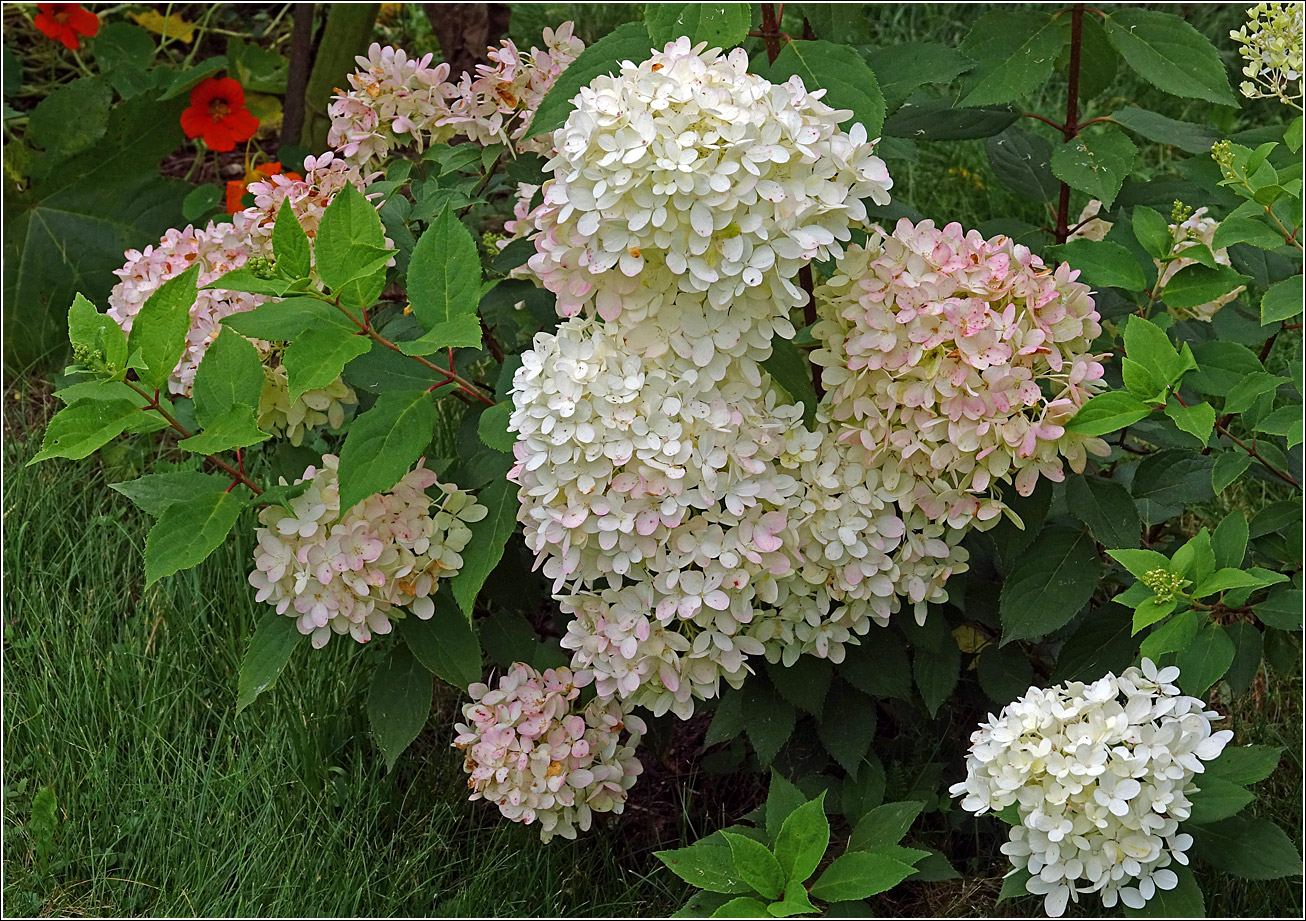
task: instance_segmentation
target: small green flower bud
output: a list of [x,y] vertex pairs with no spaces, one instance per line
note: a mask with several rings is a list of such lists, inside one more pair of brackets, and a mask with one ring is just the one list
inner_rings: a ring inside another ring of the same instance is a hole
[[1155,600],[1162,603],[1172,601],[1181,593],[1181,589],[1185,582],[1180,576],[1165,569],[1158,568],[1147,571],[1143,576],[1141,581],[1154,592]]

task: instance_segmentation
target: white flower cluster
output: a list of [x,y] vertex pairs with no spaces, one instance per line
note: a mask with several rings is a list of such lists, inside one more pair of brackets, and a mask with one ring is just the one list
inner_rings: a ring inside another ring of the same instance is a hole
[[1242,94],[1249,98],[1274,98],[1301,111],[1303,95],[1303,55],[1304,13],[1301,3],[1260,3],[1247,11],[1249,22],[1238,30],[1230,32],[1230,38],[1240,45],[1241,54],[1247,62],[1242,73],[1251,79],[1243,82],[1240,87]]
[[[1207,207],[1202,207],[1186,215],[1182,212],[1173,216],[1169,228],[1174,242],[1166,260],[1154,259],[1158,275],[1157,290],[1161,291],[1170,280],[1183,268],[1200,263],[1196,258],[1182,255],[1185,250],[1201,245],[1210,249],[1215,262],[1223,266],[1232,266],[1227,248],[1216,249],[1213,244],[1219,222],[1207,215]],[[1071,234],[1072,239],[1082,238],[1097,241],[1103,240],[1115,224],[1100,217],[1101,202],[1093,199],[1083,208],[1076,231]],[[1178,319],[1187,319],[1210,322],[1218,311],[1247,289],[1243,285],[1212,301],[1189,308],[1168,307],[1168,311]]]
[[788,311],[806,301],[793,276],[810,261],[840,254],[854,224],[867,216],[863,198],[887,204],[891,179],[860,124],[845,133],[838,124],[853,113],[829,108],[796,77],[778,86],[748,72],[747,54],[738,48],[728,54],[680,38],[638,65],[626,61],[617,76],[599,76],[580,92],[568,121],[553,134],[552,179],[544,185],[542,204],[533,212],[536,251],[528,267],[557,298],[559,313],[571,317],[585,310],[617,325],[633,350],[685,370],[700,368],[719,380],[731,359],[768,357],[772,334],[793,337]]
[[[373,633],[387,634],[405,606],[422,620],[434,614],[433,596],[439,579],[453,577],[463,566],[461,554],[472,534],[468,524],[485,518],[488,510],[452,484],[440,484],[436,475],[419,464],[387,492],[368,497],[341,515],[337,477],[338,457],[324,455],[321,469],[310,466],[296,483],[309,482],[309,487],[285,506],[271,504],[260,512],[255,568],[248,581],[258,590],[256,600],[275,606],[278,613],[296,617],[298,629],[319,649],[335,634],[350,634],[358,643],[369,641]],[[441,496],[435,503],[425,490],[438,485]]]
[[[256,204],[234,215],[231,223],[210,222],[205,228],[169,229],[157,245],[126,252],[127,263],[115,272],[121,280],[110,292],[107,314],[127,332],[146,301],[161,285],[197,264],[201,267],[197,281],[201,288],[256,257],[273,258],[272,229],[282,200],[288,200],[309,237],[313,236],[329,202],[347,182],[361,188],[366,179],[357,170],[328,152],[320,157],[306,157],[304,179],[294,180],[280,174],[250,185]],[[339,379],[326,387],[308,391],[291,404],[285,370],[279,365],[279,352],[270,342],[254,341],[264,364],[266,382],[258,410],[260,425],[268,431],[284,432],[298,445],[307,429],[326,422],[337,429],[343,421],[343,405],[358,402],[352,390]],[[197,369],[211,342],[220,334],[222,318],[252,309],[269,299],[265,296],[217,289],[199,291],[191,310],[186,349],[168,381],[169,393],[189,397]]]
[[463,706],[464,723],[456,724],[455,746],[466,751],[465,767],[472,800],[484,799],[495,804],[506,818],[527,824],[539,821],[541,840],[547,844],[556,834],[569,839],[590,828],[593,813],[622,813],[629,790],[644,768],[634,753],[646,728],[641,718],[624,712],[617,702],[596,698],[583,708],[576,705],[580,687],[588,682],[565,667],[540,672],[522,663],[515,663],[493,689],[479,682],[469,687],[472,703]]
[[477,65],[475,74],[463,74],[457,83],[448,82],[449,64],[431,65],[431,53],[415,60],[399,49],[372,44],[366,57],[357,57],[358,70],[349,76],[350,91],[339,91],[327,111],[332,121],[327,142],[351,163],[365,164],[385,157],[391,149],[410,145],[420,152],[427,144],[443,142],[460,133],[479,144],[514,144],[517,151],[548,152],[548,139],[528,140],[529,123],[543,98],[569,64],[584,50],[584,43],[573,36],[573,23],[565,22],[556,30],[544,29],[545,48],[521,52],[509,38],[487,52],[490,64]]
[[1033,874],[1026,884],[1028,892],[1044,896],[1046,913],[1056,918],[1081,894],[1097,892],[1108,909],[1118,902],[1140,909],[1159,890],[1173,889],[1179,880],[1169,864],[1187,864],[1192,837],[1179,831],[1179,823],[1190,816],[1189,796],[1199,789],[1192,779],[1204,770],[1202,762],[1216,758],[1234,734],[1228,730],[1212,732],[1212,723],[1220,717],[1199,699],[1182,695],[1174,685],[1179,669],[1159,669],[1145,658],[1140,665],[1089,684],[1075,681],[1045,690],[1034,688],[990,718],[972,735],[966,780],[950,788],[965,809],[979,814],[1016,805],[1020,820],[1002,849],[1015,867]]

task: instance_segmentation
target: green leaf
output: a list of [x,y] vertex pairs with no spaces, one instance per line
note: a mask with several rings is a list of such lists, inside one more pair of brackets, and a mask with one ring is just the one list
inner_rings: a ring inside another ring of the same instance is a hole
[[478,419],[478,436],[487,446],[499,451],[511,453],[516,440],[515,436],[507,428],[513,405],[510,401],[505,401],[483,410]]
[[885,120],[883,131],[884,136],[916,140],[961,140],[988,137],[999,133],[1016,121],[1021,113],[1009,107],[971,108],[958,108],[947,102],[916,93],[912,96],[891,116]]
[[100,76],[82,77],[55,87],[42,98],[30,112],[25,139],[30,144],[43,149],[48,158],[60,160],[94,147],[107,133],[113,91],[108,81]]
[[518,505],[516,485],[502,478],[496,478],[479,493],[477,501],[488,508],[488,514],[484,519],[471,525],[472,537],[462,554],[464,562],[463,568],[450,581],[454,596],[464,614],[470,619],[476,598],[489,575],[497,565],[516,526]]
[[1151,208],[1139,205],[1134,208],[1132,216],[1132,228],[1136,239],[1150,255],[1157,259],[1164,259],[1170,254],[1173,244],[1173,239],[1167,219]]
[[1027,869],[1012,869],[1004,878],[997,900],[998,904],[1006,900],[1025,896],[1030,894],[1026,885],[1032,876]]
[[924,808],[925,802],[906,801],[884,804],[876,808],[861,818],[856,825],[848,843],[848,851],[863,850],[899,843],[909,830],[912,824]]
[[788,917],[796,914],[815,913],[819,911],[812,903],[805,887],[802,883],[795,881],[789,881],[785,887],[783,900],[767,907],[768,912],[774,917]]
[[546,132],[551,132],[563,125],[573,108],[573,101],[581,88],[589,85],[598,75],[619,73],[620,63],[626,60],[641,62],[650,58],[653,43],[643,22],[630,22],[617,27],[602,38],[586,47],[558,78],[539,105],[528,129],[530,137],[536,137]]
[[1179,602],[1172,600],[1162,602],[1153,597],[1144,600],[1135,607],[1132,622],[1132,631],[1135,636],[1145,628],[1163,619],[1173,612]]
[[735,867],[730,846],[698,843],[689,847],[654,852],[654,856],[676,875],[697,888],[719,893],[736,894],[749,892],[750,888]]
[[1163,385],[1171,385],[1179,381],[1187,370],[1195,369],[1195,362],[1186,360],[1171,342],[1166,333],[1153,323],[1136,315],[1131,315],[1125,327],[1124,338],[1125,349],[1130,358],[1137,361]]
[[237,520],[246,503],[244,498],[233,492],[207,493],[173,503],[165,508],[148,534],[145,549],[145,570],[147,587],[165,577],[197,565],[209,556],[224,540]]
[[[426,329],[434,330],[442,324],[476,316],[480,298],[481,270],[476,244],[452,209],[445,208],[422,235],[413,251],[408,271],[408,294],[414,314]],[[479,320],[473,337],[463,337],[457,342],[447,342],[447,346],[480,346]]]
[[776,385],[795,403],[804,405],[803,422],[810,427],[813,423],[818,402],[812,382],[812,369],[807,356],[790,342],[777,336],[772,341],[772,355],[761,363]]
[[786,819],[798,808],[808,801],[806,796],[795,786],[773,769],[767,799],[764,807],[766,831],[770,840],[774,841],[778,836]]
[[1147,503],[1139,508],[1145,522],[1152,523],[1171,517],[1170,509],[1212,498],[1211,471],[1214,462],[1210,456],[1186,450],[1165,450],[1150,455],[1139,462],[1131,488],[1135,500]]
[[236,710],[238,714],[251,704],[258,696],[272,687],[280,675],[297,645],[304,639],[296,627],[296,617],[283,615],[269,611],[260,621],[242,660],[238,680],[238,692]]
[[[844,682],[839,682],[827,698],[823,708],[817,707],[817,714],[820,720],[818,734],[824,747],[848,773],[855,776],[872,742],[876,729],[874,702]],[[865,717],[857,719],[848,719],[848,713],[865,713]],[[797,662],[802,662],[809,657],[803,656]]]
[[886,114],[886,104],[875,75],[862,57],[849,46],[821,40],[809,41],[791,41],[785,44],[775,60],[764,73],[755,62],[753,66],[773,83],[782,83],[797,74],[809,92],[822,88],[827,91],[822,101],[836,109],[852,111],[852,121],[863,126],[869,139],[874,140],[881,136]]
[[713,913],[712,917],[732,917],[751,918],[764,917],[763,913],[767,908],[766,904],[750,896],[742,896],[730,900],[721,906]]
[[369,690],[366,706],[369,722],[375,739],[385,758],[387,771],[392,771],[398,758],[417,736],[425,724],[431,707],[433,686],[431,675],[413,655],[407,646],[396,645],[387,661],[377,667]]
[[224,413],[211,420],[210,424],[200,433],[178,441],[178,448],[198,454],[213,455],[228,450],[247,447],[267,440],[270,436],[258,428],[255,408],[245,404],[236,404]]
[[1214,269],[1198,264],[1184,267],[1166,282],[1162,294],[1165,303],[1173,308],[1186,309],[1209,303],[1250,282],[1251,278],[1230,267],[1221,265]]
[[1162,91],[1185,98],[1194,98],[1237,108],[1238,101],[1230,86],[1223,62],[1212,43],[1180,16],[1138,8],[1126,8],[1113,11],[1104,22],[1108,40],[1135,72]]
[[444,351],[449,348],[478,347],[482,344],[482,330],[480,317],[474,313],[435,324],[417,340],[396,342],[397,347],[407,356],[422,356]]
[[305,278],[310,275],[312,264],[309,240],[288,199],[284,199],[275,219],[272,241],[277,270],[284,276],[291,279]]
[[443,591],[434,596],[435,612],[429,619],[423,620],[412,614],[397,620],[399,632],[408,648],[425,668],[450,685],[464,689],[482,678],[482,656],[480,644],[475,629]]
[[776,858],[766,846],[745,836],[724,831],[723,836],[729,844],[734,865],[740,876],[750,887],[765,897],[772,900],[780,898],[785,885],[785,874]]
[[650,3],[645,5],[644,22],[649,36],[654,46],[661,47],[681,36],[688,36],[693,44],[706,41],[709,48],[728,49],[743,42],[751,27],[751,12],[749,3]]
[[1196,344],[1193,351],[1200,368],[1187,376],[1185,383],[1203,394],[1224,396],[1249,374],[1265,372],[1263,365],[1252,351],[1239,343],[1215,340]]
[[1303,309],[1303,290],[1300,276],[1294,276],[1274,283],[1266,292],[1261,301],[1261,321],[1263,325],[1290,319],[1301,313]]
[[158,517],[173,503],[189,499],[201,494],[224,492],[231,483],[226,477],[197,471],[149,474],[131,481],[109,484],[111,488],[130,499],[135,505],[153,517]]
[[1215,563],[1209,530],[1203,527],[1173,554],[1169,569],[1187,579],[1195,582],[1203,579],[1215,571]]
[[1021,557],[1007,575],[1002,588],[999,605],[1005,643],[1017,639],[1034,639],[1048,634],[1069,622],[1090,599],[1100,571],[1093,540],[1086,531],[1055,525],[1043,530],[1038,539],[1039,552]]
[[1210,126],[1180,121],[1140,108],[1131,106],[1115,110],[1109,118],[1145,139],[1166,145],[1174,146],[1190,154],[1207,155],[1215,142],[1220,139],[1220,134]]
[[1203,774],[1200,778],[1195,779],[1200,788],[1198,792],[1189,795],[1192,806],[1191,822],[1195,824],[1208,824],[1232,817],[1241,811],[1244,807],[1255,799],[1254,795],[1239,785]]
[[81,399],[61,410],[52,417],[46,428],[41,450],[29,461],[28,465],[52,458],[62,457],[73,459],[84,458],[124,432],[144,432],[166,427],[164,420],[156,413],[143,411],[133,401]]
[[1050,165],[1055,176],[1072,187],[1102,201],[1103,210],[1109,209],[1134,164],[1137,148],[1122,131],[1111,129],[1095,135],[1081,135],[1063,143],[1053,154]]
[[1222,568],[1207,578],[1201,581],[1193,591],[1194,597],[1203,598],[1222,592],[1237,588],[1259,588],[1265,585],[1263,580],[1252,574],[1233,568]]
[[978,659],[977,672],[981,688],[994,702],[1004,705],[1026,692],[1033,682],[1032,668],[1027,652],[1016,645],[1001,646],[989,643],[983,650]]
[[1253,610],[1256,616],[1262,623],[1281,630],[1298,631],[1303,630],[1303,610],[1304,602],[1302,590],[1281,585],[1270,593],[1266,600],[1254,606]]
[[1284,245],[1284,237],[1266,221],[1258,217],[1231,215],[1219,224],[1214,234],[1211,246],[1217,250],[1229,247],[1239,243],[1245,243],[1267,250],[1274,250]]
[[125,368],[128,357],[126,335],[113,319],[99,312],[91,302],[78,293],[69,309],[68,320],[69,340],[74,345],[101,352],[106,366],[117,369]]
[[1150,633],[1142,642],[1139,654],[1157,661],[1161,655],[1178,651],[1187,647],[1196,636],[1199,628],[1196,613],[1190,610],[1181,612]]
[[1269,820],[1244,816],[1237,816],[1212,824],[1192,828],[1193,842],[1192,854],[1217,870],[1245,879],[1262,880],[1301,875],[1303,870],[1302,860],[1294,844],[1278,826]]
[[1303,433],[1302,410],[1301,403],[1295,405],[1282,407],[1261,418],[1253,427],[1253,431],[1274,435],[1285,436],[1289,449],[1303,442]]
[[830,826],[825,814],[824,805],[824,791],[817,799],[803,804],[794,810],[785,820],[775,842],[775,858],[786,880],[803,883],[813,874],[823,858],[830,839]]
[[1226,413],[1240,413],[1250,409],[1263,394],[1275,392],[1281,386],[1290,382],[1286,379],[1260,370],[1246,375],[1227,392],[1223,408]]
[[1214,428],[1215,418],[1214,408],[1207,402],[1184,406],[1172,398],[1165,407],[1165,414],[1183,431],[1193,436],[1201,446],[1205,446],[1210,438]]
[[1122,549],[1108,551],[1108,555],[1125,567],[1127,571],[1140,580],[1147,571],[1159,568],[1165,570],[1170,569],[1170,560],[1164,555],[1153,550]]
[[324,211],[314,241],[316,268],[322,282],[335,292],[353,280],[370,274],[376,270],[375,264],[386,252],[384,228],[374,206],[350,183],[346,183]]
[[1133,548],[1139,546],[1142,527],[1132,496],[1124,486],[1099,476],[1083,475],[1070,477],[1067,481],[1066,500],[1070,512],[1088,526],[1097,540],[1108,548]]
[[369,351],[372,345],[371,338],[341,327],[310,327],[289,343],[281,361],[287,372],[289,384],[289,398],[292,403],[307,391],[327,387],[339,378],[348,362]]
[[1055,259],[1064,261],[1080,271],[1082,282],[1099,287],[1113,287],[1131,291],[1143,291],[1147,284],[1142,269],[1134,255],[1126,248],[1112,241],[1094,241],[1083,239],[1077,239],[1053,248]]
[[194,266],[163,283],[146,301],[135,318],[128,339],[129,355],[139,351],[146,368],[139,372],[140,380],[150,389],[164,389],[167,381],[185,351],[187,333],[190,327],[190,311],[196,300],[199,265]]
[[845,647],[845,660],[840,666],[840,673],[844,679],[863,692],[873,697],[892,697],[909,701],[912,697],[912,681],[911,668],[906,651],[900,639],[887,631],[882,631],[873,645],[867,644]]
[[1247,786],[1264,780],[1270,776],[1278,765],[1283,751],[1275,747],[1263,745],[1249,745],[1241,746],[1227,745],[1220,755],[1214,760],[1205,764],[1206,770],[1202,778],[1217,777],[1225,781],[1242,786]]
[[223,274],[213,281],[202,286],[201,290],[232,291],[279,297],[285,295],[290,289],[290,283],[285,279],[276,277],[266,278],[246,268],[237,268]]
[[1195,639],[1184,649],[1178,651],[1175,663],[1180,670],[1179,685],[1185,693],[1194,696],[1204,696],[1207,690],[1227,672],[1232,663],[1236,651],[1233,642],[1220,624],[1211,623],[1201,630]]
[[339,473],[340,510],[342,515],[365,498],[390,489],[404,476],[423,453],[430,441],[436,420],[436,411],[429,394],[423,390],[410,391],[390,391],[380,395],[373,408],[355,417],[340,452]]
[[[917,88],[926,84],[947,83],[974,67],[974,63],[949,45],[929,42],[905,42],[863,51],[868,62],[878,79],[889,110],[896,109]],[[821,34],[818,26],[818,36],[835,41],[846,40],[846,34]],[[841,4],[818,5],[818,10],[840,11],[844,8]]]
[[1049,168],[1053,145],[1045,139],[1012,125],[1001,133],[989,138],[986,143],[986,152],[993,171],[1006,186],[1024,197],[1037,201],[1051,202],[1058,195],[1059,184]]
[[978,20],[961,44],[960,51],[977,63],[971,78],[974,82],[961,104],[967,106],[1006,103],[1033,92],[1047,80],[1069,35],[1069,24],[1066,17],[1054,17],[1038,10],[996,11],[987,12]]
[[202,223],[203,218],[216,210],[222,200],[222,193],[216,185],[203,185],[195,187],[182,201],[182,214],[189,223]]
[[263,368],[257,350],[251,342],[232,330],[223,329],[207,349],[194,377],[192,392],[197,420],[205,429],[240,403],[254,408],[259,405],[265,382]]
[[672,918],[685,918],[689,919],[700,918],[709,916],[715,911],[731,901],[730,896],[704,890],[699,890],[692,895],[682,907],[671,915]]
[[355,333],[360,328],[332,304],[316,298],[299,297],[266,302],[249,311],[224,317],[220,323],[249,338],[276,341],[291,341],[308,329],[336,329]]
[[791,735],[795,726],[797,715],[794,708],[771,688],[758,681],[754,681],[745,685],[742,706],[742,714],[748,738],[763,765],[769,766]]
[[1240,451],[1226,451],[1217,455],[1212,470],[1212,488],[1215,493],[1220,493],[1235,481],[1250,467],[1252,460],[1250,456]]
[[865,898],[888,890],[915,872],[912,865],[884,855],[860,851],[851,851],[836,859],[810,888],[811,895],[825,901],[836,901]]
[[855,777],[845,778],[840,789],[840,810],[850,823],[855,823],[870,811],[882,803],[887,779],[885,768],[873,751],[868,756],[867,762]]
[[1152,408],[1129,394],[1118,391],[1109,391],[1091,398],[1076,414],[1066,427],[1067,431],[1089,436],[1101,436],[1126,427],[1151,415]]
[[1204,918],[1206,913],[1202,891],[1191,868],[1174,862],[1168,868],[1178,876],[1178,884],[1171,890],[1157,889],[1142,909],[1134,909],[1124,906],[1126,917],[1153,917],[1170,919],[1181,918]]
[[937,650],[922,648],[917,649],[913,658],[913,672],[915,680],[927,709],[932,717],[937,716],[939,708],[952,692],[958,680],[960,671],[960,650],[950,636]]

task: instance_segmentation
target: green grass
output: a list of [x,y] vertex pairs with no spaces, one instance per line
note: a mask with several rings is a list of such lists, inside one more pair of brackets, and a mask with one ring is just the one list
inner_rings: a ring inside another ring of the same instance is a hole
[[[148,522],[112,490],[98,461],[58,462],[25,469],[32,445],[11,440],[6,444],[3,537],[5,584],[4,859],[7,914],[351,915],[356,914],[530,915],[666,913],[683,898],[678,880],[655,870],[648,850],[636,851],[613,821],[580,843],[559,840],[542,847],[534,830],[500,820],[492,806],[467,802],[461,754],[449,746],[457,692],[440,695],[429,729],[387,777],[362,717],[368,650],[337,642],[314,656],[301,649],[276,687],[238,717],[235,713],[235,674],[260,607],[243,580],[251,558],[252,527],[241,527],[206,565],[144,590],[140,557]],[[35,792],[48,785],[58,798],[59,824],[45,874],[40,873],[25,826]]]

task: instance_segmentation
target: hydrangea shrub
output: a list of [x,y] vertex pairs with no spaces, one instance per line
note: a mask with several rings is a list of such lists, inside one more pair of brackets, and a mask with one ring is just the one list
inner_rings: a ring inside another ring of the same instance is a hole
[[[901,843],[919,822],[984,838],[1001,829],[965,818],[994,812],[1007,825],[1005,898],[1035,894],[1053,916],[1071,903],[1199,915],[1201,865],[1264,879],[1301,874],[1301,857],[1279,828],[1242,812],[1279,752],[1242,744],[1210,702],[1217,685],[1242,695],[1298,654],[1302,624],[1301,119],[1275,120],[1229,136],[1132,105],[1098,115],[1102,85],[1083,70],[1086,48],[1202,112],[1239,105],[1216,47],[1178,16],[1141,9],[986,12],[959,49],[874,49],[851,45],[839,15],[804,4],[799,39],[773,4],[648,4],[646,16],[585,47],[565,22],[527,53],[506,40],[471,74],[375,44],[330,104],[329,149],[305,160],[303,173],[264,171],[230,221],[168,230],[156,244],[127,251],[105,311],[79,295],[67,317],[75,360],[37,460],[84,457],[120,437],[161,437],[191,462],[113,486],[156,519],[144,551],[148,583],[200,564],[237,526],[256,529],[250,595],[268,606],[241,670],[236,708],[250,707],[295,654],[309,659],[335,635],[381,647],[366,710],[389,767],[428,723],[434,676],[470,697],[448,739],[464,753],[470,794],[549,839],[575,837],[637,797],[648,739],[706,712],[708,756],[731,770],[772,770],[768,800],[746,821],[658,858],[697,889],[688,914],[854,913],[897,883],[955,877],[946,853]],[[1007,189],[1047,206],[1047,227],[999,218],[976,227],[917,211],[894,169],[920,145],[979,137]],[[1247,61],[1242,96],[1300,107],[1301,9],[1262,3],[1232,38]],[[876,726],[880,711],[899,722],[980,723],[971,740],[944,738],[911,795],[885,801],[897,753]],[[1068,106],[1053,140],[1019,126],[1020,105],[1063,72]],[[1153,181],[1131,137],[1185,150],[1174,180]]]

